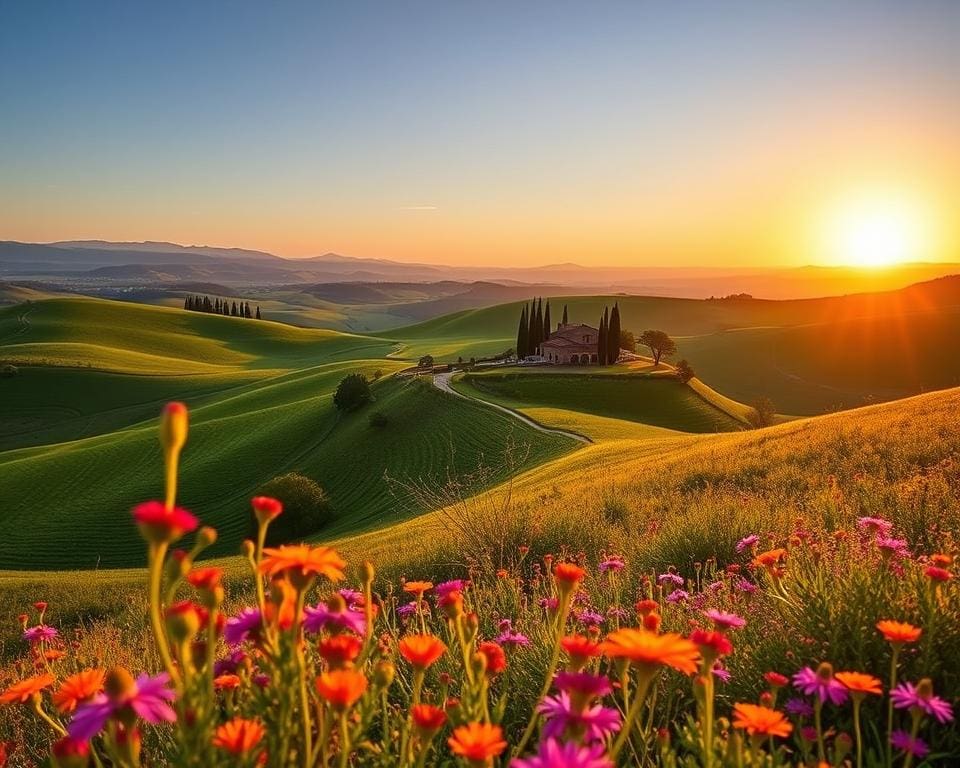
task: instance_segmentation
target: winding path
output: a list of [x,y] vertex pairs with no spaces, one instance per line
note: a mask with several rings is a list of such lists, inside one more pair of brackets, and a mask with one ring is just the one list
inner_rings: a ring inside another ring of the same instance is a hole
[[519,420],[531,428],[541,432],[563,436],[585,444],[592,444],[593,440],[583,435],[565,430],[546,427],[527,416],[511,408],[478,398],[466,395],[453,389],[450,383],[453,373],[439,373],[433,375],[433,384],[442,391],[467,400],[471,400],[500,411]]

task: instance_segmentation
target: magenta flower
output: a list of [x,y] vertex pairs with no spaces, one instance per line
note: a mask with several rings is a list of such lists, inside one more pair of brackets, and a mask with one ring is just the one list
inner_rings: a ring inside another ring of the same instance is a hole
[[833,677],[832,668],[823,663],[816,672],[808,666],[794,674],[793,679],[794,686],[806,695],[815,695],[824,703],[829,701],[836,705],[840,705],[847,701],[847,688]]
[[657,577],[657,583],[662,586],[669,583],[677,587],[683,587],[685,584],[685,580],[677,574],[668,572]]
[[758,589],[757,585],[740,576],[735,583],[735,585],[738,590],[747,594],[754,594]]
[[724,683],[728,683],[731,678],[731,674],[722,664],[718,659],[712,668],[712,675]]
[[224,631],[224,639],[228,645],[238,645],[245,641],[252,633],[256,634],[262,626],[262,619],[259,609],[248,607],[235,616],[228,619]]
[[857,526],[862,530],[870,532],[878,536],[888,536],[893,527],[892,523],[884,519],[873,517],[866,516],[857,518]]
[[599,626],[604,622],[605,618],[602,614],[590,608],[575,612],[574,617],[575,621],[588,626]]
[[676,589],[664,598],[666,601],[674,604],[688,600],[690,596],[688,592],[682,589]]
[[606,750],[602,744],[596,744],[585,746],[572,742],[563,743],[555,739],[546,739],[541,745],[537,755],[526,758],[515,758],[511,761],[510,768],[613,768],[613,763],[605,754]]
[[452,592],[461,592],[467,587],[467,581],[460,579],[444,581],[434,587],[434,592],[438,600],[439,600]]
[[363,613],[346,607],[342,610],[334,610],[324,603],[313,606],[309,606],[304,609],[305,617],[303,623],[304,631],[311,633],[315,633],[325,629],[349,630],[361,636],[365,633],[365,619]]
[[496,637],[495,641],[500,645],[514,648],[519,647],[527,647],[532,643],[527,636],[510,628]]
[[112,717],[126,717],[131,713],[149,723],[172,722],[176,721],[176,714],[169,704],[176,696],[175,692],[167,687],[169,677],[165,672],[152,677],[144,673],[138,677],[130,690],[116,697],[111,697],[101,692],[88,702],[79,706],[68,726],[69,737],[77,741],[87,742],[99,733]]
[[548,611],[556,611],[558,607],[559,603],[558,598],[554,597],[550,598],[541,598],[538,603],[540,607],[545,609]]
[[51,640],[59,635],[57,629],[46,625],[41,624],[27,629],[23,632],[23,639],[33,644]]
[[754,547],[760,542],[760,537],[755,534],[751,534],[741,539],[740,539],[736,545],[736,552],[741,553],[746,550]]
[[704,615],[713,622],[716,629],[721,631],[726,630],[743,628],[746,624],[746,620],[735,614],[714,609],[704,611]]
[[416,613],[417,607],[417,601],[415,600],[400,606],[397,609],[397,614],[403,617],[407,617]]
[[543,733],[546,738],[559,738],[569,731],[578,735],[582,733],[586,742],[601,741],[611,734],[619,730],[621,726],[619,711],[599,704],[579,708],[568,693],[564,691],[555,696],[545,698],[538,708],[538,712],[544,716],[546,721],[543,727]]
[[601,573],[612,572],[621,572],[626,566],[625,560],[620,556],[612,555],[599,563],[599,570]]
[[587,701],[607,695],[612,692],[612,685],[607,677],[584,672],[560,672],[555,676],[554,685],[559,691],[571,694],[578,699]]
[[909,556],[908,544],[906,540],[887,537],[878,537],[876,541],[876,545],[884,555],[900,558]]
[[917,708],[926,714],[933,717],[942,724],[952,720],[954,716],[951,705],[945,700],[933,694],[928,682],[916,685],[906,682],[898,685],[889,693],[895,708],[902,709]]
[[349,588],[340,588],[338,593],[348,605],[353,606],[359,603],[363,600],[363,593],[357,590]]
[[924,758],[930,751],[928,746],[921,738],[911,736],[908,732],[901,730],[894,730],[890,736],[890,742],[894,748],[920,759]]

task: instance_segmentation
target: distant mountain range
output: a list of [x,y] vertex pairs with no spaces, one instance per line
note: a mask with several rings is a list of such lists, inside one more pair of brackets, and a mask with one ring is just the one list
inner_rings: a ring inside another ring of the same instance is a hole
[[446,266],[354,257],[331,253],[295,260],[256,250],[184,245],[165,242],[116,242],[89,240],[41,244],[0,241],[0,279],[37,282],[82,291],[92,288],[131,288],[162,287],[185,282],[215,283],[236,288],[295,287],[318,295],[316,286],[343,283],[372,285],[382,283],[486,283],[490,298],[500,298],[502,291],[489,285],[518,287],[561,286],[563,292],[622,293],[699,298],[745,293],[762,298],[799,298],[896,289],[910,284],[960,272],[960,263],[914,263],[891,269],[869,270],[844,267],[756,268],[700,268],[587,266],[573,263],[552,264],[539,267]]

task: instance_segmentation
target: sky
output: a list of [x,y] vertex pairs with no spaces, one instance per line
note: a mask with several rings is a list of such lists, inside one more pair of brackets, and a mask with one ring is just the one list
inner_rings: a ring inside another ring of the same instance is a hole
[[779,2],[533,2],[170,2],[159,3],[4,0],[0,4],[0,239],[45,242],[67,239],[152,240],[257,248],[290,257],[330,253],[434,263],[517,266],[567,262],[613,265],[778,265],[960,259],[960,2]]

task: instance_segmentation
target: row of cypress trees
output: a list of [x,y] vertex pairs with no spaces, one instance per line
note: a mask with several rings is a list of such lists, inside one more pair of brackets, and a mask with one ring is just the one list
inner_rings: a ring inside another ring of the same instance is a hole
[[249,302],[231,302],[217,298],[211,302],[210,296],[197,296],[189,295],[185,298],[184,305],[185,310],[236,317],[262,319],[260,309],[257,304],[254,315],[251,311]]
[[[523,359],[528,356],[540,353],[540,345],[549,338],[552,330],[550,303],[548,298],[545,307],[542,297],[533,299],[529,306],[524,305],[519,322],[517,335],[516,350],[518,359]],[[567,324],[567,307],[564,305],[563,318],[563,323]]]
[[608,312],[609,307],[605,307],[600,322],[598,342],[598,361],[600,365],[613,364],[617,362],[620,349],[621,321],[618,303],[615,303],[613,310]]

